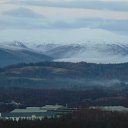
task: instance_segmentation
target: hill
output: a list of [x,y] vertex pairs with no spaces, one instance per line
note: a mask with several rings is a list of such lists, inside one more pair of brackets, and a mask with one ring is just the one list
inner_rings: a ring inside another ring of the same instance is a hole
[[0,43],[0,60],[3,60],[0,63],[0,67],[4,67],[9,65],[21,63],[28,63],[32,62],[35,63],[33,62],[47,61],[51,61],[53,58],[49,56],[42,53],[37,52],[30,49],[21,42],[12,42],[14,43],[5,44],[7,43],[3,44],[5,43]]
[[0,86],[22,87],[39,88],[69,88],[76,89],[74,88],[80,89],[84,89],[97,86],[100,87],[108,87],[119,86],[123,83],[125,85],[127,85],[128,75],[128,63],[118,64],[97,64],[81,62],[80,63],[60,62],[44,62],[40,63],[20,64],[7,67],[0,70]]

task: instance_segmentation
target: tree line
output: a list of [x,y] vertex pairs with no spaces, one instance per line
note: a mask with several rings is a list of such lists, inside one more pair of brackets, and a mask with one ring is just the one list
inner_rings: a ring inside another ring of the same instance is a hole
[[0,120],[0,127],[3,128],[127,128],[128,126],[128,113],[123,113],[107,111],[96,110],[86,109],[82,109],[84,110],[75,111],[71,114],[63,116],[60,118],[54,118],[50,119],[46,118],[41,120],[30,120],[20,119],[19,121],[5,120]]

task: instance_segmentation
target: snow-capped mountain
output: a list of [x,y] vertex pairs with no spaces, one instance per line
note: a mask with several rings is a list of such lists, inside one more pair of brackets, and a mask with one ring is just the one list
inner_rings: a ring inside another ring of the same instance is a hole
[[54,60],[56,61],[76,62],[83,61],[95,63],[117,63],[128,62],[128,44],[109,44],[105,43],[101,44],[92,44],[85,43],[81,44],[76,44],[64,45],[56,47],[52,49],[47,50],[45,53],[46,54],[56,59]]
[[13,41],[11,42],[0,42],[0,48],[7,49],[8,49],[11,50],[9,49],[14,50],[18,50],[29,49],[25,44],[25,43],[17,41]]
[[14,63],[9,63],[10,60],[10,62],[14,61],[15,63],[28,62],[38,62],[48,60],[53,60],[51,59],[52,57],[54,61],[75,62],[79,62],[82,61],[94,63],[119,63],[128,62],[128,44],[126,43],[120,43],[118,42],[114,43],[106,42],[98,43],[94,42],[86,41],[82,43],[64,44],[46,43],[33,43],[35,44],[30,43],[14,41],[15,42],[8,42],[0,43],[0,56],[1,60],[5,60],[1,62],[4,66],[4,62],[7,63],[12,64]]
[[21,42],[13,42],[7,43],[9,42],[3,42],[5,43],[0,43],[0,67],[2,67],[14,64],[21,63],[39,62],[44,61],[51,61],[52,59],[52,57],[50,57],[42,53],[37,52],[34,50],[29,48]]
[[26,49],[27,47],[24,43],[16,41],[13,42],[8,44],[9,46],[13,46],[13,47]]
[[38,51],[38,52],[42,52],[45,54],[54,58],[54,61],[58,61],[75,62],[84,61],[88,62],[97,63],[119,63],[128,62],[128,43],[116,42],[108,42],[104,41],[102,42],[82,41],[84,42],[79,42],[71,44],[64,44],[58,43],[60,44],[50,43],[44,43],[36,45],[31,46],[32,49]]

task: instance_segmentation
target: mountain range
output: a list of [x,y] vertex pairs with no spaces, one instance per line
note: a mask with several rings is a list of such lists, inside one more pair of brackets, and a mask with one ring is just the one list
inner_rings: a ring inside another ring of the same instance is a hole
[[14,41],[12,42],[1,42],[0,45],[0,61],[1,59],[0,66],[2,67],[14,64],[21,63],[41,62],[44,61],[52,61],[71,62],[80,62],[82,61],[94,63],[123,63],[128,61],[128,44],[126,43],[120,43],[118,42],[114,43],[104,42],[100,43],[87,41],[83,43],[71,43],[67,44],[55,43],[37,43],[33,44],[24,42]]
[[26,47],[23,43],[19,42],[12,42],[14,43],[4,44],[4,43],[0,45],[0,58],[1,62],[0,63],[0,67],[2,67],[14,64],[21,63],[29,63],[34,62],[47,61],[51,61],[52,59],[52,58],[48,56],[41,53],[35,51]]

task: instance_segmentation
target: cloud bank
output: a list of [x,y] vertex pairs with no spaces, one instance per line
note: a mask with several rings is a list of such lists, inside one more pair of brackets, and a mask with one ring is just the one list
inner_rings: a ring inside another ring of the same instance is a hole
[[[29,32],[31,31],[31,35],[30,39],[33,36],[35,31],[37,31],[36,35],[41,34],[37,32],[39,32],[43,33],[43,36],[50,38],[53,40],[51,35],[46,35],[45,33],[49,34],[56,33],[57,33],[58,30],[61,34],[64,31],[71,32],[75,31],[79,31],[78,35],[76,36],[80,36],[82,32],[83,34],[83,29],[86,30],[99,30],[108,31],[111,33],[116,34],[120,34],[124,36],[128,35],[128,0],[74,0],[23,0],[19,0],[15,1],[11,0],[1,0],[0,3],[0,33],[1,35],[0,40],[3,40],[5,38],[6,34],[9,35],[9,32],[12,31],[16,32],[16,33],[12,33],[15,35],[10,34],[13,38],[9,38],[14,40],[16,35],[17,36],[17,32],[19,32],[19,36],[18,34],[19,40],[23,40],[23,38],[25,39],[21,34],[21,31],[22,31],[26,32],[26,36],[30,36]],[[5,36],[1,33],[4,31]],[[45,32],[47,31],[51,31],[51,33]],[[81,32],[78,30],[82,30]],[[73,37],[68,37],[71,38]]]

